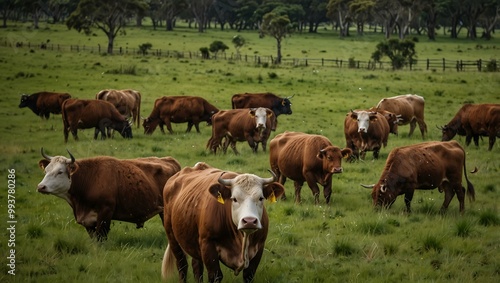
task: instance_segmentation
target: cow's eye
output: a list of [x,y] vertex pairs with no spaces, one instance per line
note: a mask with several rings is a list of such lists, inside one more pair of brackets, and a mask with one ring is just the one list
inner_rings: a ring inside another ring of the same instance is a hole
[[57,175],[63,174],[64,172],[63,171],[59,171],[58,170]]
[[235,203],[237,203],[238,202],[236,198],[232,197],[231,200]]
[[266,199],[264,197],[260,197],[259,200],[260,201],[264,201]]

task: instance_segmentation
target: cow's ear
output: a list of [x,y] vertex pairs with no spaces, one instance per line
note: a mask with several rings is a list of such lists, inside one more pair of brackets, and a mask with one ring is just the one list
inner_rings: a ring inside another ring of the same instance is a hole
[[211,195],[217,199],[217,201],[223,204],[224,204],[225,200],[226,200],[230,199],[231,195],[231,189],[228,188],[221,184],[218,184],[218,183],[211,186],[210,185],[209,191]]
[[350,114],[349,112],[351,118],[355,120],[357,120],[357,113],[351,110]]
[[45,170],[45,169],[50,162],[49,160],[43,159],[41,160],[40,160],[38,164],[41,169],[44,170]]
[[324,149],[321,149],[316,156],[317,158],[322,159],[323,159],[324,155],[325,157],[325,153]]
[[280,183],[274,182],[273,183],[266,185],[263,189],[263,193],[265,198],[272,202],[275,202],[277,198],[281,197],[284,193],[284,188]]
[[344,159],[345,157],[346,159],[350,157],[353,154],[352,149],[348,148],[345,148],[341,150],[341,153]]
[[257,108],[250,108],[249,111],[250,116],[254,117],[255,115],[255,111],[256,113]]
[[79,168],[78,164],[75,162],[68,164],[68,168],[69,176],[72,176]]

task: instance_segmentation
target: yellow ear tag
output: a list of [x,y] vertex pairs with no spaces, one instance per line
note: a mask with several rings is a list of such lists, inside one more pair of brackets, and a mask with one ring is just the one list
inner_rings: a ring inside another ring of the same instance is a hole
[[269,197],[269,201],[273,203],[276,202],[276,198],[274,192],[274,190]]
[[222,204],[224,204],[224,198],[223,200],[222,196],[220,192],[218,192],[217,201]]

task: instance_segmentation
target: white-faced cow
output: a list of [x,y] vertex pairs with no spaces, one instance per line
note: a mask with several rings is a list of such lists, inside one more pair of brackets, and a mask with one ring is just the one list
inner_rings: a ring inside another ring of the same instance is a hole
[[409,136],[412,136],[417,123],[418,123],[423,139],[427,130],[427,126],[424,120],[424,115],[425,101],[423,97],[418,95],[410,94],[405,95],[401,95],[387,98],[382,98],[375,108],[388,111],[400,116],[399,125],[403,125],[410,124],[410,129]]
[[476,146],[478,146],[478,141],[480,136],[489,136],[489,145],[488,150],[492,150],[497,137],[500,137],[500,104],[464,104],[459,110],[448,124],[441,127],[442,133],[442,141],[449,141],[457,134],[466,136],[466,145],[468,146],[473,138]]
[[374,206],[390,207],[394,202],[398,196],[404,194],[404,198],[407,211],[412,211],[410,206],[415,190],[431,190],[436,188],[445,193],[445,198],[441,210],[444,213],[455,194],[456,194],[460,204],[459,211],[463,213],[464,209],[465,188],[462,185],[462,169],[467,183],[467,194],[472,201],[475,197],[475,192],[472,183],[468,180],[467,175],[465,162],[466,156],[464,151],[458,142],[454,141],[444,142],[433,141],[395,148],[390,152],[378,183],[371,185],[363,185],[364,187],[372,188],[372,196]]
[[158,158],[152,157],[122,160],[111,157],[103,156],[76,160],[70,152],[70,159],[63,156],[49,156],[43,153],[43,147],[41,152],[44,159],[39,161],[39,165],[45,172],[44,179],[37,185],[38,192],[45,194],[51,194],[66,200],[72,208],[75,219],[80,225],[84,226],[91,237],[95,237],[99,240],[106,240],[112,219],[133,223],[139,228],[143,227],[144,222],[158,214],[163,220],[163,203],[162,194],[165,183],[169,178],[181,169],[179,162],[173,158],[169,157]]
[[219,111],[218,108],[211,104],[205,98],[194,96],[165,96],[155,100],[154,107],[149,117],[143,120],[144,134],[152,134],[159,124],[163,134],[164,132],[163,125],[166,125],[169,132],[173,134],[171,123],[189,123],[186,132],[190,132],[194,124],[197,132],[200,133],[199,127],[199,123],[204,121],[211,125],[211,116]]
[[136,123],[137,127],[141,126],[140,125],[140,114],[141,100],[141,96],[140,92],[135,90],[129,89],[120,90],[110,89],[105,89],[107,90],[102,90],[96,94],[96,99],[111,102],[120,113],[129,119],[131,118],[132,123]]
[[188,265],[186,254],[192,258],[192,265],[194,276],[196,282],[203,282],[203,272],[206,267],[209,282],[221,282],[223,278],[220,262],[233,270],[236,276],[242,271],[244,282],[249,282],[253,280],[264,250],[265,242],[268,234],[269,220],[264,205],[265,200],[275,201],[284,191],[283,186],[276,182],[275,176],[268,178],[262,178],[252,174],[240,174],[232,172],[226,172],[203,163],[198,163],[193,167],[186,167],[168,180],[164,189],[164,226],[168,240],[162,264],[162,278],[168,278],[177,273],[181,282],[186,282]]
[[36,115],[46,119],[49,119],[50,113],[57,114],[61,114],[61,107],[63,102],[67,99],[71,98],[71,95],[67,93],[45,92],[38,92],[30,95],[26,94],[22,94],[19,106],[19,108],[29,107]]
[[[260,142],[265,153],[268,138],[272,129],[274,128],[276,120],[274,113],[269,108],[259,108],[241,109],[221,110],[212,117],[212,135],[206,145],[214,154],[220,146],[225,154],[229,145],[230,145],[235,154],[239,154],[236,148],[236,141],[247,141],[253,152],[257,152],[258,145]],[[222,142],[223,138],[227,138],[223,145]]]
[[341,149],[333,145],[326,137],[319,135],[314,135],[297,132],[285,132],[274,137],[270,143],[270,163],[271,169],[278,177],[281,184],[285,184],[286,178],[290,178],[294,181],[295,193],[295,203],[301,203],[300,191],[305,181],[311,189],[315,200],[315,204],[319,204],[319,197],[320,191],[317,184],[323,185],[323,192],[327,204],[329,203],[332,191],[332,175],[342,173],[343,169],[341,163],[343,157],[347,157],[352,154],[352,150],[348,148]]
[[352,111],[346,115],[344,123],[344,131],[346,142],[346,147],[353,149],[354,156],[364,159],[367,151],[373,151],[373,157],[378,160],[380,148],[388,146],[387,145],[390,129],[389,123],[382,113],[361,110]]
[[80,129],[95,128],[94,139],[97,139],[98,133],[101,132],[101,138],[105,140],[106,134],[106,128],[111,128],[117,130],[125,138],[132,138],[132,130],[129,121],[122,115],[118,111],[110,102],[99,100],[91,100],[69,99],[63,102],[62,111],[64,130],[64,138],[66,143],[67,141],[70,130],[75,140],[78,140],[77,130]]

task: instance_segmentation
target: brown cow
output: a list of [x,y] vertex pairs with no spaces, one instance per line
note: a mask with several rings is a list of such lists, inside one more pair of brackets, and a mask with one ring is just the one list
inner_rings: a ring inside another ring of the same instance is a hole
[[245,93],[243,94],[236,94],[232,96],[232,109],[252,108],[256,108],[260,107],[267,108],[271,109],[274,113],[277,118],[280,114],[285,114],[289,115],[292,114],[290,98],[292,97],[281,98],[272,93]]
[[22,94],[19,106],[19,108],[27,107],[31,109],[36,115],[46,119],[49,119],[50,113],[57,114],[61,114],[61,107],[63,102],[67,99],[71,98],[71,95],[67,93],[45,92],[38,92],[30,95]]
[[94,139],[97,139],[98,133],[101,132],[101,138],[105,140],[106,136],[105,129],[109,127],[119,131],[124,138],[132,138],[132,132],[130,124],[128,120],[118,112],[118,110],[109,102],[101,100],[91,100],[69,99],[63,102],[63,106],[62,112],[64,128],[64,133],[65,143],[68,139],[69,132],[70,130],[75,140],[78,140],[77,131],[79,129],[96,128],[95,130]]
[[143,227],[144,222],[156,215],[160,215],[163,221],[163,201],[162,196],[164,185],[169,178],[181,169],[179,162],[173,158],[169,157],[158,158],[152,157],[122,160],[111,157],[103,156],[76,160],[70,152],[70,159],[63,156],[52,157],[44,154],[42,147],[41,154],[45,158],[39,161],[39,165],[45,172],[44,179],[37,185],[38,192],[45,194],[51,194],[66,200],[72,208],[76,222],[85,227],[91,237],[97,236],[98,240],[105,240],[110,229],[111,220],[115,220],[136,223],[138,229]]
[[441,210],[443,213],[456,193],[460,204],[459,211],[464,212],[464,204],[465,190],[462,184],[462,169],[467,183],[467,193],[471,201],[474,200],[475,196],[474,188],[467,177],[465,161],[465,152],[458,142],[454,141],[444,142],[438,142],[434,141],[395,148],[390,153],[387,159],[385,166],[378,183],[363,187],[373,188],[372,193],[373,202],[374,206],[379,206],[390,207],[399,195],[405,194],[405,201],[407,212],[411,211],[410,204],[414,194],[415,190],[430,190],[436,188],[441,192],[445,191],[445,198]]
[[186,132],[190,132],[194,124],[197,132],[200,133],[199,126],[200,122],[205,121],[209,124],[211,124],[211,117],[220,110],[211,104],[204,98],[195,96],[165,96],[155,100],[154,107],[149,117],[143,121],[144,133],[147,134],[152,134],[158,125],[160,125],[161,130],[164,134],[163,125],[166,125],[169,132],[173,134],[171,123],[189,123]]
[[388,98],[382,98],[375,108],[385,110],[393,113],[397,115],[401,115],[399,121],[399,125],[403,125],[410,124],[410,129],[409,136],[412,136],[417,123],[418,123],[423,139],[427,130],[427,126],[424,120],[424,111],[425,101],[423,97],[417,95],[411,94],[407,94],[405,95],[401,95]]
[[389,122],[381,113],[361,110],[351,111],[351,112],[347,114],[344,123],[344,131],[346,142],[346,147],[351,148],[355,156],[364,159],[367,151],[373,151],[373,157],[378,160],[379,152],[382,147],[386,147],[390,130]]
[[[196,282],[203,282],[204,267],[208,270],[208,282],[222,282],[223,276],[219,261],[233,270],[236,276],[243,270],[243,280],[248,283],[253,280],[264,250],[265,242],[268,234],[269,220],[264,205],[264,199],[275,201],[284,191],[283,186],[276,182],[275,176],[268,178],[262,178],[252,174],[241,174],[223,171],[203,163],[198,163],[193,167],[186,167],[169,179],[165,185],[163,194],[164,204],[164,226],[168,240],[162,264],[162,276],[165,280],[178,270],[180,282],[186,282],[187,271],[188,267],[186,254],[191,255],[194,277]],[[174,261],[176,261],[177,269],[175,269]]]
[[[225,154],[230,144],[235,154],[239,154],[236,148],[236,141],[247,141],[253,152],[257,153],[258,143],[261,143],[264,153],[266,150],[267,141],[275,121],[275,115],[270,109],[264,108],[252,108],[248,109],[238,109],[224,110],[220,111],[212,117],[212,135],[207,144],[207,146],[214,154],[221,145]],[[222,138],[226,138],[226,140],[222,146]]]
[[466,147],[470,144],[472,138],[474,138],[475,145],[478,146],[479,136],[489,136],[489,145],[488,150],[491,151],[496,140],[496,137],[500,137],[500,104],[464,104],[459,110],[450,122],[446,125],[441,127],[442,133],[442,141],[449,141],[457,134],[466,136]]
[[120,90],[111,89],[107,89],[101,91],[96,94],[96,99],[100,100],[104,100],[112,103],[117,109],[121,114],[128,118],[132,118],[132,123],[136,123],[138,128],[140,125],[140,115],[141,99],[141,95],[139,91],[134,90],[130,89]]
[[325,199],[327,204],[329,203],[332,191],[332,175],[343,172],[341,165],[342,158],[352,154],[352,150],[348,148],[342,149],[333,145],[326,137],[319,135],[314,135],[297,132],[285,132],[274,137],[270,143],[270,165],[272,170],[279,178],[279,182],[284,185],[287,177],[294,180],[295,194],[295,202],[300,204],[301,200],[300,193],[303,183],[306,182],[311,189],[315,199],[315,204],[319,204],[319,196],[320,192],[317,183],[322,184]]

